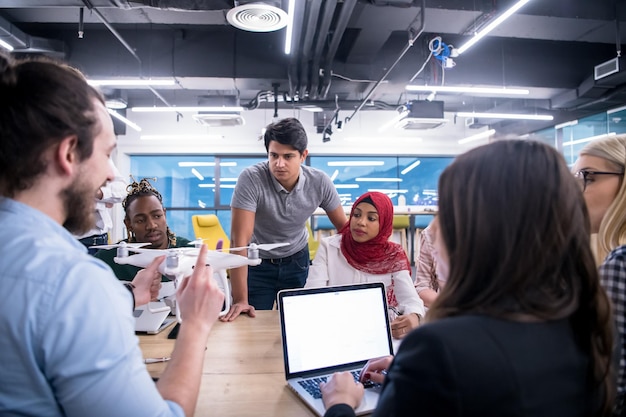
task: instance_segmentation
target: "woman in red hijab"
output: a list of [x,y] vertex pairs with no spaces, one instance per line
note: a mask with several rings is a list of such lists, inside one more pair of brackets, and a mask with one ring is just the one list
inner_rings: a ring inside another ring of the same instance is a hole
[[405,252],[399,244],[389,241],[392,232],[393,214],[393,204],[387,195],[377,192],[367,192],[357,199],[352,208],[349,221],[341,230],[339,234],[322,239],[311,267],[305,287],[316,287],[370,282],[383,282],[386,286],[393,338],[402,338],[412,329],[418,326],[425,313],[423,302],[417,295],[410,273],[410,264]]

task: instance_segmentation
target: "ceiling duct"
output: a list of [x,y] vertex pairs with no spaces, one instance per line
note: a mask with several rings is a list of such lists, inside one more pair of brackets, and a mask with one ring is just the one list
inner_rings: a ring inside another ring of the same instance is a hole
[[239,126],[245,124],[245,120],[241,115],[241,108],[237,96],[203,96],[199,98],[199,106],[206,107],[215,107],[216,111],[200,111],[196,114],[192,116],[195,121],[202,125],[216,127]]
[[227,16],[227,21],[233,26],[240,29],[253,32],[271,32],[281,29],[287,25],[288,21],[288,16],[286,12],[280,8],[280,1],[252,2],[248,1],[235,1],[235,7],[228,11]]
[[444,101],[421,101],[415,100],[407,103],[407,108],[409,111],[406,117],[400,119],[396,126],[399,128],[412,130],[417,129],[421,130],[428,129],[432,129],[440,126],[448,121],[448,120],[444,118]]
[[27,34],[2,17],[0,17],[0,39],[5,44],[11,47],[15,53],[47,53],[61,57],[65,57],[65,44],[61,41],[36,37]]

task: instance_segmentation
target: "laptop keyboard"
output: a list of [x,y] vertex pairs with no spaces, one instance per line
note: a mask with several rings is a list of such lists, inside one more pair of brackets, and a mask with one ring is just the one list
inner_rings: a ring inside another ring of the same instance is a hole
[[[319,387],[319,384],[327,381],[327,376],[317,377],[299,381],[298,382],[313,398],[318,399],[322,399],[321,391]],[[355,382],[359,380],[360,370],[350,371],[355,381]]]

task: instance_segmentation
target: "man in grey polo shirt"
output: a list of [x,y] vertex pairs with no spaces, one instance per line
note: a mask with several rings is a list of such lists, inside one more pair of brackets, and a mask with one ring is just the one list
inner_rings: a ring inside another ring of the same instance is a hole
[[[254,267],[241,267],[230,271],[233,299],[232,309],[220,320],[231,321],[242,313],[255,317],[255,309],[266,310],[272,309],[278,290],[304,287],[308,273],[309,262],[308,239],[305,223],[318,207],[323,208],[336,228],[340,229],[347,220],[337,192],[329,177],[322,171],[302,165],[308,155],[306,131],[296,118],[287,118],[267,126],[264,136],[265,147],[268,153],[268,161],[246,168],[239,176],[231,204],[232,221],[231,234],[232,247],[246,246],[250,243],[269,243],[290,242],[289,246],[280,247],[270,251],[260,251],[261,264]],[[245,250],[239,253],[246,256]]]

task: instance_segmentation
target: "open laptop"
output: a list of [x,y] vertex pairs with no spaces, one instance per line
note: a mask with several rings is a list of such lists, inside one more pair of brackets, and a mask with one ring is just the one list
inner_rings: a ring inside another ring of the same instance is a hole
[[[353,375],[358,379],[358,373],[369,359],[392,354],[392,340],[387,314],[385,289],[383,283],[367,283],[361,284],[330,287],[285,290],[278,292],[278,305],[280,317],[285,373],[288,385],[318,416],[323,416],[325,410],[318,387],[319,383],[333,373],[339,371],[353,371]],[[367,414],[373,411],[378,401],[379,389],[367,388],[361,405],[355,410],[357,415]]]
[[[168,318],[171,309],[163,303],[150,303],[152,308],[148,309],[148,304],[136,307],[133,313],[135,320],[135,331],[150,334],[156,334],[163,330],[176,321],[176,318]],[[156,312],[150,312],[151,309]]]

